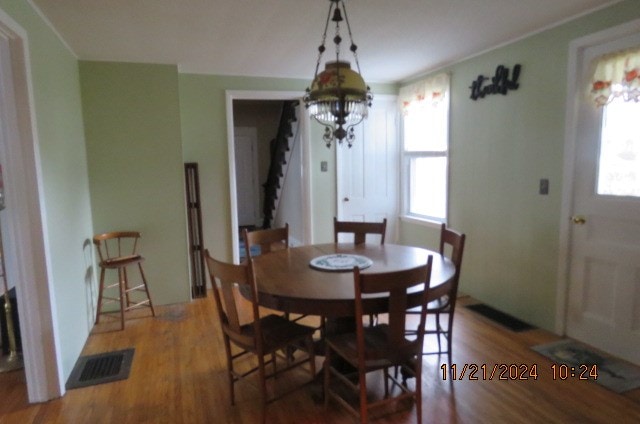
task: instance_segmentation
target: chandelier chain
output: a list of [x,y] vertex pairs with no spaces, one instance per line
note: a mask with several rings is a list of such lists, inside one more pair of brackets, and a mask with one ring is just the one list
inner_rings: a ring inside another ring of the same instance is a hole
[[[340,32],[340,20],[336,20],[335,23],[335,35],[333,39],[335,45],[336,59],[337,63],[339,61],[340,53],[340,45],[341,41]],[[336,8],[338,8],[337,2],[336,4]],[[344,8],[344,3],[343,6]]]
[[321,62],[322,56],[325,50],[326,37],[329,23],[334,5],[332,1],[331,7],[330,6],[326,21],[324,30],[323,32],[321,44],[318,50],[319,50],[317,62],[314,74],[314,78],[317,77]]
[[[321,44],[318,48],[318,56],[313,81],[307,89],[303,99],[311,117],[326,128],[323,138],[328,148],[334,141],[341,145],[345,140],[350,148],[355,139],[355,132],[354,127],[360,123],[366,118],[373,99],[369,87],[362,78],[357,50],[357,46],[354,42],[344,0],[330,0],[330,5],[325,24]],[[349,49],[354,56],[357,72],[351,68],[348,61],[341,60],[341,45],[344,41],[340,33],[345,31],[340,28],[341,21],[346,23],[350,44]],[[335,50],[335,61],[327,60],[324,71],[319,70],[326,48],[329,21],[335,22],[335,34],[332,39]]]
[[351,43],[351,50],[353,54],[356,65],[356,66],[358,73],[361,73],[358,57],[356,49],[357,49],[357,47],[353,40],[353,38],[347,12],[346,10],[346,6],[343,0],[341,0],[342,6],[344,12],[346,25]]

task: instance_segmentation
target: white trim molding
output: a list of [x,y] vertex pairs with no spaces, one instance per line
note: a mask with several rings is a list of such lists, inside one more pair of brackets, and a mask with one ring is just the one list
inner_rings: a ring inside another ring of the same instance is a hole
[[0,34],[4,48],[0,49],[0,81],[2,92],[0,99],[0,113],[3,119],[3,137],[6,142],[0,142],[1,153],[6,160],[4,172],[5,193],[7,208],[2,213],[6,219],[7,239],[10,243],[15,267],[18,308],[20,312],[20,326],[29,402],[42,402],[62,395],[64,391],[60,353],[53,294],[46,224],[46,218],[35,111],[34,105],[27,32],[4,12],[0,9]]
[[[303,92],[289,91],[260,91],[226,90],[226,108],[229,170],[229,187],[231,222],[232,256],[234,263],[239,263],[239,248],[236,189],[235,153],[233,105],[233,100],[287,100],[298,99],[302,102]],[[310,122],[308,114],[301,114],[300,119],[300,132],[301,136],[300,143],[302,159],[302,184],[304,196],[302,208],[304,227],[304,243],[310,243],[313,237],[312,229],[310,161]]]
[[572,214],[573,195],[575,179],[575,151],[577,139],[577,117],[579,97],[584,91],[580,84],[580,65],[585,51],[589,48],[640,32],[640,18],[633,21],[598,32],[572,41],[569,46],[569,53],[567,71],[567,94],[566,103],[563,181],[561,205],[558,270],[557,279],[555,333],[562,335],[566,332],[566,317],[569,283],[569,273],[571,226],[569,218]]

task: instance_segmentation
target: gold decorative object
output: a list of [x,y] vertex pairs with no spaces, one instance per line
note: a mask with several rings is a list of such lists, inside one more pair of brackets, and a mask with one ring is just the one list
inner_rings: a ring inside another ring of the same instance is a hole
[[[325,127],[323,138],[328,148],[334,140],[340,144],[345,140],[350,148],[355,138],[354,126],[358,125],[368,114],[368,110],[372,102],[372,96],[370,90],[361,75],[357,54],[357,47],[353,41],[351,29],[343,0],[330,0],[329,13],[327,17],[321,44],[318,49],[319,53],[313,80],[303,99],[311,117]],[[326,50],[325,43],[330,22],[335,23],[335,35],[333,39],[335,47],[335,61],[326,62],[324,71],[319,72],[323,54]],[[352,69],[348,61],[341,60],[340,53],[340,47],[343,40],[340,34],[340,23],[345,21],[349,38],[351,43],[349,49],[355,60],[356,70]]]
[[4,256],[4,251],[2,241],[2,234],[0,230],[0,264],[1,268],[0,272],[4,287],[4,305],[9,345],[9,355],[0,357],[0,373],[2,373],[22,369],[24,366],[22,355],[17,350],[14,322],[13,323],[12,307],[9,295],[9,290],[6,278],[6,272]]

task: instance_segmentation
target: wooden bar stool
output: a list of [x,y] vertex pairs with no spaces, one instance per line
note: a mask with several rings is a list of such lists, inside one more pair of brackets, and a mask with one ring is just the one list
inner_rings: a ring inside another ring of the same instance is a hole
[[[141,255],[136,253],[137,242],[141,236],[139,232],[124,231],[106,233],[94,236],[93,241],[97,248],[100,260],[99,265],[101,269],[100,278],[99,295],[97,305],[96,324],[98,324],[101,315],[120,313],[121,330],[124,329],[125,312],[141,307],[149,307],[153,317],[155,313],[148,289],[142,266],[144,259]],[[126,268],[132,265],[137,265],[141,276],[141,283],[133,287],[130,287]],[[105,276],[108,269],[117,270],[118,281],[111,284],[105,285]],[[120,306],[119,310],[109,311],[103,311],[103,305],[117,302]],[[118,297],[105,296],[105,291],[118,287]],[[137,299],[133,299],[132,292],[142,292],[144,297],[136,295]]]

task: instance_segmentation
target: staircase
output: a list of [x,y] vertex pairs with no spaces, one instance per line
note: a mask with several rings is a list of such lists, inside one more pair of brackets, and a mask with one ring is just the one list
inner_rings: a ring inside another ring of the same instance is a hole
[[293,124],[297,122],[296,112],[299,101],[283,101],[283,108],[277,133],[276,138],[271,141],[270,146],[270,155],[271,157],[267,180],[263,185],[264,191],[263,220],[263,229],[270,228],[276,212],[281,190],[286,173],[286,169],[288,154],[293,146],[292,145],[295,140],[294,134],[297,133],[298,126],[295,124],[295,133]]

